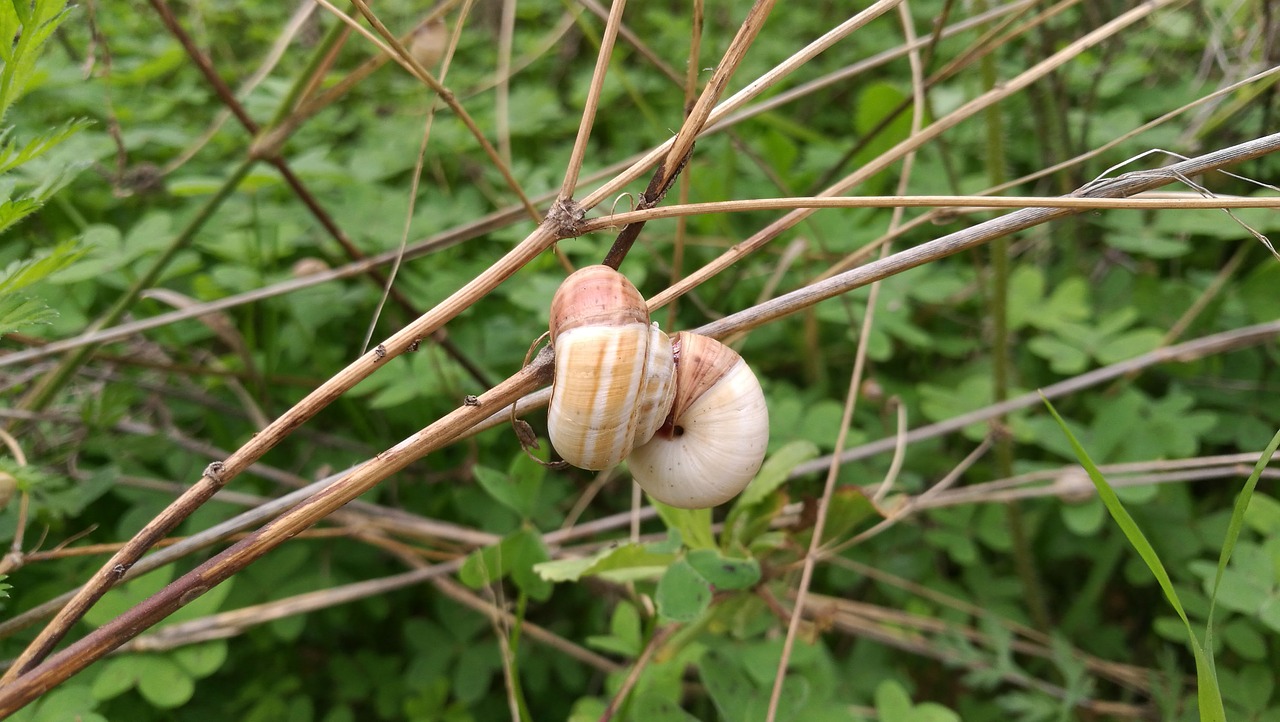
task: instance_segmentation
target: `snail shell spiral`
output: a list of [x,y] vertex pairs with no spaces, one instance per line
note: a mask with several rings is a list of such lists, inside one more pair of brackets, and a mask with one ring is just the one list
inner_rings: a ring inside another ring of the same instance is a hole
[[551,334],[555,355],[555,376],[548,416],[549,435],[553,446],[565,461],[584,469],[607,469],[627,458],[635,481],[649,494],[663,503],[684,508],[703,508],[726,502],[745,488],[761,465],[768,440],[768,413],[761,388],[752,370],[736,352],[711,338],[681,331],[671,339],[651,323],[642,295],[623,275],[605,266],[588,266],[570,275],[557,292],[551,308]]
[[589,266],[569,276],[554,297],[551,314],[551,337],[556,354],[555,377],[548,415],[550,443],[567,462],[584,469],[602,470],[620,463],[634,447],[649,440],[665,420],[675,396],[673,355],[669,338],[650,323],[642,295],[624,276],[606,266]]

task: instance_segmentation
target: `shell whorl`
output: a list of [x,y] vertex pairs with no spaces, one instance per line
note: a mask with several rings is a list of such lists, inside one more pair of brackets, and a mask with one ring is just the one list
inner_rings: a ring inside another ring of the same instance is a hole
[[607,266],[593,265],[577,270],[565,279],[553,297],[550,314],[550,331],[553,347],[561,334],[576,328],[599,326],[624,326],[632,324],[649,325],[649,315],[643,297],[632,283],[622,274]]
[[581,468],[599,470],[619,464],[636,446],[650,439],[666,418],[674,397],[674,367],[670,339],[650,323],[643,297],[627,279],[609,267],[593,266],[576,271],[562,285],[552,302],[551,328],[556,370],[548,417],[548,431],[553,446],[565,460]]
[[683,331],[670,338],[651,323],[642,295],[622,274],[605,266],[589,266],[570,275],[557,292],[551,306],[551,334],[555,355],[555,374],[548,416],[550,441],[562,458],[580,468],[601,470],[627,459],[633,476],[643,489],[659,501],[676,507],[701,508],[723,503],[745,489],[762,463],[768,436],[768,415],[761,387],[753,372],[738,354],[714,339]]
[[676,396],[670,416],[650,441],[635,448],[628,459],[632,475],[645,491],[663,503],[684,508],[711,507],[725,502],[742,491],[755,475],[763,460],[768,440],[768,413],[761,386],[750,368],[738,354],[714,339],[681,331],[672,340],[676,358]]

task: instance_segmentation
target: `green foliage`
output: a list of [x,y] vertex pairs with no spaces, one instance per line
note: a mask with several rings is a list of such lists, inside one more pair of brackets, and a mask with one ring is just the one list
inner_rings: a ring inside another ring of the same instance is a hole
[[885,681],[877,688],[875,696],[875,707],[878,719],[888,722],[957,722],[960,718],[953,711],[934,703],[913,704],[906,690],[897,682]]
[[4,118],[11,105],[21,97],[29,85],[36,70],[36,62],[45,44],[57,28],[67,17],[69,10],[64,3],[53,0],[13,0],[10,11],[0,12],[0,37],[5,39],[0,45],[0,59],[4,63],[0,71],[0,121]]
[[[1046,400],[1047,405],[1097,489],[1100,497],[1117,524],[1156,578],[1167,599],[1186,627],[1188,638],[1196,663],[1200,716],[1206,720],[1225,720],[1226,716],[1214,659],[1212,609],[1220,591],[1226,592],[1227,607],[1240,602],[1240,588],[1261,583],[1275,585],[1274,574],[1267,575],[1268,568],[1274,571],[1275,564],[1270,560],[1280,557],[1274,554],[1258,556],[1252,546],[1245,547],[1244,576],[1230,575],[1226,588],[1221,586],[1236,544],[1253,491],[1267,463],[1280,445],[1280,430],[1262,454],[1236,503],[1223,545],[1212,587],[1208,590],[1210,601],[1203,644],[1193,630],[1177,591],[1158,554],[1053,406]],[[1257,613],[1269,595],[1264,593],[1257,601],[1246,607],[1245,611]],[[1270,622],[1260,615],[1265,624]]]
[[[69,183],[88,164],[66,158],[40,163],[44,157],[90,125],[86,119],[64,119],[61,124],[20,144],[13,126],[0,126],[0,235],[34,213]],[[14,0],[9,8],[0,9],[0,108],[0,124],[4,121],[11,106],[26,92],[36,73],[36,62],[50,37],[67,18],[72,9],[57,0]],[[0,335],[29,325],[50,323],[58,314],[43,301],[17,293],[19,289],[35,284],[75,261],[83,252],[74,241],[64,241],[50,250],[35,252],[23,259],[11,262],[0,278]]]
[[15,261],[3,271],[0,280],[0,333],[7,333],[28,325],[49,323],[57,317],[57,312],[40,301],[17,293],[20,289],[37,283],[72,264],[83,255],[84,250],[77,241],[65,241],[51,249],[21,261]]
[[[864,287],[750,330],[734,342],[764,383],[772,433],[765,463],[748,489],[725,509],[688,511],[655,504],[630,535],[632,485],[625,466],[608,474],[553,467],[541,412],[525,414],[541,447],[527,452],[506,424],[436,451],[188,605],[134,649],[101,661],[13,716],[19,720],[469,721],[510,718],[509,694],[531,719],[598,720],[612,703],[619,722],[764,719],[827,473],[798,473],[842,443],[856,458],[838,468],[806,612],[785,670],[779,720],[1062,720],[1105,716],[1094,703],[1132,704],[1131,716],[1185,721],[1220,691],[1204,718],[1273,720],[1278,713],[1280,506],[1256,470],[1241,495],[1223,476],[1265,445],[1280,424],[1275,340],[1228,343],[1055,397],[1062,425],[1035,405],[939,435],[897,435],[991,408],[996,399],[992,272],[983,253],[962,253],[886,278],[878,294],[854,419],[839,428],[870,290]],[[375,345],[476,277],[534,227],[515,207],[515,195],[455,113],[436,109],[411,214],[409,196],[431,94],[390,63],[292,131],[280,155],[325,216],[318,218],[277,169],[259,162],[238,178],[251,141],[185,53],[155,15],[126,3],[0,2],[0,320],[3,423],[28,461],[0,460],[15,493],[0,509],[0,548],[33,552],[0,586],[5,620],[72,588],[101,565],[100,547],[129,539],[188,484],[357,357],[372,319]],[[1275,321],[1280,265],[1222,211],[1090,211],[1013,237],[1007,308],[1010,397],[1078,378],[1169,344]],[[279,443],[171,535],[195,535],[265,499],[376,456],[515,372],[549,320],[548,302],[566,271],[548,252],[448,322],[443,339],[424,338]],[[1000,103],[1008,178],[1054,166],[1237,79],[1236,68],[1262,67],[1261,2],[1171,5]],[[899,46],[897,15],[876,19],[766,92],[767,110],[700,138],[686,174],[690,202],[812,195],[909,137],[912,88],[908,59],[886,56],[855,75],[825,77]],[[532,198],[555,194],[574,143],[604,21],[555,1],[519,2],[508,97],[493,92],[497,17],[470,17],[445,81]],[[317,89],[334,89],[376,51],[323,10],[310,18],[260,79],[292,7],[255,2],[169,4],[259,126],[296,103],[308,69],[327,57]],[[693,328],[875,257],[893,218],[891,209],[825,209],[653,315],[666,330]],[[686,96],[647,56],[683,71],[691,28],[687,3],[630,4],[624,19],[648,49],[617,45],[588,145],[579,200],[600,185],[593,173],[666,140],[685,114]],[[1188,154],[1236,143],[1268,129],[1266,80],[1007,193],[1060,195],[1153,146]],[[778,218],[775,211],[690,216],[677,269],[674,220],[651,221],[621,269],[650,297]],[[983,124],[966,121],[920,149],[907,188],[911,194],[978,192],[991,176]],[[39,415],[13,408],[61,356],[5,364],[4,355],[84,333],[134,287],[122,321],[148,324],[94,350]],[[987,89],[976,62],[955,67],[990,24],[928,43],[925,127]],[[738,90],[840,21],[826,8],[796,2],[775,10],[728,90]],[[1000,84],[1109,17],[1106,3],[1065,9],[1031,34],[1004,38],[992,57]],[[475,604],[505,607],[500,623],[424,584],[332,599],[423,563],[452,563]],[[109,593],[71,636],[114,618],[221,548],[222,542]],[[328,224],[365,257],[398,248],[404,231],[412,249],[379,316],[382,283],[350,268],[322,283],[307,274],[352,260]],[[920,219],[909,207],[891,250],[906,250],[994,215],[977,209]],[[698,69],[716,67],[746,5],[708,4]],[[920,498],[986,438],[1009,439],[1010,469],[987,451],[940,493]],[[604,233],[561,241],[557,251],[574,266],[600,262],[613,237]],[[969,19],[970,7],[929,0],[910,4],[921,38],[937,17]],[[390,0],[374,8],[394,32],[409,30],[424,7]],[[1195,179],[1219,196],[1268,192],[1219,173]],[[894,193],[904,164],[897,162],[848,193]],[[1268,208],[1234,216],[1274,238],[1280,215]],[[1273,179],[1280,170],[1272,156],[1232,169],[1245,178]],[[590,213],[624,209],[645,185],[641,177]],[[1107,473],[1115,491],[1075,467],[1083,448]],[[0,658],[15,658],[34,629],[0,640]],[[1034,619],[1027,593],[1033,583],[1046,595],[1049,619]],[[334,604],[298,613],[277,605],[321,599]],[[208,622],[214,642],[176,624]],[[813,80],[815,91],[790,101],[781,94]],[[1141,158],[1122,170],[1156,167],[1161,159]]]

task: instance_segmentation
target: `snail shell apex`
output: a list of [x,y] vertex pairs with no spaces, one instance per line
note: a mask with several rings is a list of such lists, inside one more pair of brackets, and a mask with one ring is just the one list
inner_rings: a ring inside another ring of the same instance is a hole
[[632,324],[649,325],[649,315],[643,297],[627,278],[613,269],[601,264],[579,269],[566,278],[553,297],[550,316],[550,331],[553,347],[562,333],[576,328],[592,326],[624,326]]

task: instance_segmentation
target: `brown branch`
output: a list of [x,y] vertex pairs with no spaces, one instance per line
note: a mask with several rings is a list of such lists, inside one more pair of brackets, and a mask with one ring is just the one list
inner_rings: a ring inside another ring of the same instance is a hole
[[[650,208],[660,203],[690,159],[696,139],[707,126],[713,110],[764,24],[776,0],[756,0],[717,66],[715,72],[682,124],[637,206],[638,210]],[[604,265],[618,269],[645,224],[641,221],[623,228],[603,261]]]
[[[178,22],[165,0],[149,0],[167,29],[177,39],[223,103],[251,135],[258,136],[263,130],[250,116],[231,89],[216,71],[208,57],[198,47]],[[276,144],[271,153],[257,156],[276,168],[286,183],[319,224],[343,249],[350,260],[359,261],[366,257],[292,170],[284,158],[275,151],[285,139],[274,134]],[[493,386],[486,374],[447,338],[442,328],[432,333],[432,338],[479,383],[486,388]],[[411,318],[421,313],[399,289],[392,287],[389,295]],[[364,273],[379,289],[387,287],[387,277],[376,267],[371,266]],[[262,148],[255,142],[255,153]],[[266,133],[271,134],[273,129],[268,128]]]
[[[1135,7],[1073,42],[1050,57],[995,88],[976,97],[950,113],[936,120],[919,133],[910,136],[820,194],[824,196],[841,195],[896,163],[908,153],[939,137],[942,133],[1025,88],[1100,42],[1115,35],[1153,12],[1179,0],[1152,0]],[[673,298],[683,294],[731,265],[743,256],[755,250],[812,214],[814,210],[796,210],[774,222],[672,287],[650,300],[651,308],[663,306]]]
[[95,574],[26,649],[1,683],[23,673],[48,654],[75,623],[106,591],[120,582],[127,571],[156,541],[163,538],[231,479],[289,435],[294,430],[392,358],[408,350],[508,277],[552,243],[556,237],[544,227],[540,228],[452,296],[399,331],[322,384],[301,401],[256,435],[224,461],[211,463],[199,481],[152,520],[118,553]]
[[[545,351],[534,363],[479,397],[476,404],[465,405],[354,470],[338,482],[326,488],[170,584],[146,600],[0,688],[0,718],[10,714],[227,579],[273,549],[431,451],[442,447],[471,425],[549,380],[551,354]],[[122,578],[127,568],[107,569],[108,573]]]
[[[1075,210],[1064,208],[1029,208],[1012,213],[942,237],[810,285],[756,306],[725,317],[694,330],[699,333],[716,337],[751,329],[875,281],[977,246],[996,238],[1075,214]],[[1183,161],[1162,169],[1134,172],[1092,183],[1074,193],[1071,197],[1100,198],[1129,196],[1151,190],[1183,177],[1193,176],[1263,156],[1280,149],[1280,132]],[[651,312],[673,296],[667,292],[649,300]]]

